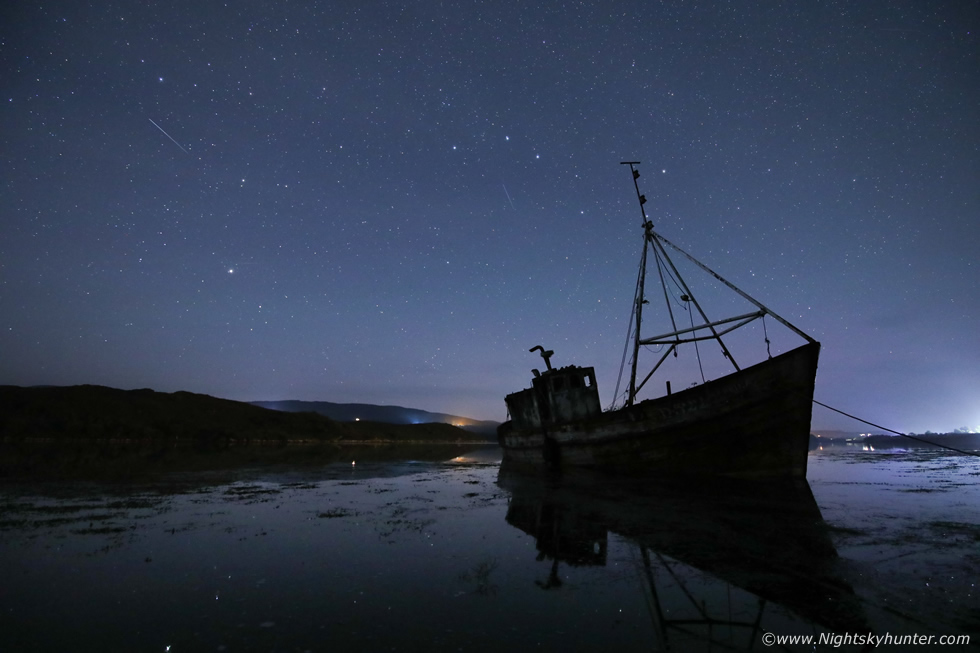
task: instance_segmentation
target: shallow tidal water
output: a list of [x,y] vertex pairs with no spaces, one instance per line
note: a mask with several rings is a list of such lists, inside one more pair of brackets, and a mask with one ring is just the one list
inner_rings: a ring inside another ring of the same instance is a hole
[[477,449],[444,461],[393,460],[168,474],[143,483],[4,483],[0,488],[0,650],[5,651],[555,651],[862,650],[843,641],[767,646],[762,635],[971,635],[970,646],[879,646],[885,650],[976,650],[980,640],[980,459],[934,451],[865,452],[843,448],[810,452],[808,484],[674,483],[583,474],[541,475],[501,467],[497,448]]

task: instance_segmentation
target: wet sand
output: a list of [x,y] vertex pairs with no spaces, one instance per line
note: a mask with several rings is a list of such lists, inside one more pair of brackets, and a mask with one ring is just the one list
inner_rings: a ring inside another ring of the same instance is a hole
[[921,449],[884,452],[859,452],[833,449],[810,457],[809,482],[827,523],[831,525],[836,548],[842,560],[846,578],[853,583],[880,630],[971,634],[974,647],[980,646],[980,462],[978,458]]
[[[809,487],[756,492],[728,485],[723,493],[705,485],[693,493],[658,483],[640,485],[603,479],[514,475],[499,466],[499,448],[475,448],[433,460],[427,455],[306,465],[284,464],[205,471],[184,469],[143,482],[76,480],[0,484],[0,572],[6,583],[0,598],[0,650],[72,650],[225,651],[528,650],[716,650],[720,647],[767,651],[762,634],[980,634],[976,570],[980,568],[980,466],[977,459],[931,452],[862,453],[846,449],[811,453]],[[884,650],[977,650],[976,637],[972,646],[888,647]],[[786,646],[788,650],[861,650],[861,646],[816,646]]]

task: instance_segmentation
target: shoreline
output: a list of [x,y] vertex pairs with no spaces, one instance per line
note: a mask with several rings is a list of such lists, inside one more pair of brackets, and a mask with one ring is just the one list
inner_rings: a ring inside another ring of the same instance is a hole
[[[330,440],[320,439],[244,438],[246,439],[230,439],[223,441],[230,446],[270,445],[285,446],[336,445],[354,444],[361,445],[405,444],[409,445],[424,444],[468,445],[497,446],[498,442],[494,440],[481,440],[459,439],[455,440],[439,439],[362,439],[356,440],[343,438]],[[199,444],[201,440],[194,438],[177,438],[173,439],[151,438],[64,438],[47,436],[31,437],[14,437],[6,436],[0,439],[0,444],[6,445],[25,444],[79,444],[83,443],[106,444],[169,444],[185,446]]]
[[31,441],[0,442],[0,483],[28,481],[62,481],[75,480],[117,482],[141,482],[174,473],[210,471],[229,471],[285,465],[313,467],[353,461],[382,462],[407,458],[437,462],[454,458],[471,451],[500,448],[496,442],[472,441],[290,440],[248,440],[214,443],[189,439],[177,441],[122,439],[83,439],[39,438]]

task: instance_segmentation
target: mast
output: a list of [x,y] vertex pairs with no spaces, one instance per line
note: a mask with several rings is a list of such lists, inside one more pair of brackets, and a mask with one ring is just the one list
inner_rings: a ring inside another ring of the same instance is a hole
[[[636,321],[633,337],[633,353],[628,394],[624,406],[633,406],[637,394],[672,352],[675,356],[678,345],[711,339],[717,341],[725,358],[732,364],[736,372],[741,370],[721,336],[768,314],[811,344],[815,340],[756,300],[682,249],[655,231],[645,211],[646,197],[640,193],[637,180],[641,174],[635,167],[639,161],[624,161],[620,164],[630,166],[643,220],[644,240],[636,291],[634,312]],[[759,311],[715,321],[710,320],[667,253],[664,245],[670,246],[704,271],[754,305]],[[645,284],[648,248],[653,250],[673,331],[649,338],[641,337],[642,312],[645,302]],[[666,273],[675,280],[683,294],[681,300],[691,303],[703,320],[702,324],[689,328],[679,328],[675,320],[664,276],[666,265],[668,269]],[[668,346],[661,357],[641,382],[637,385],[637,370],[640,347],[650,345]],[[711,334],[702,336],[698,332],[705,329]],[[725,327],[720,332],[717,327]]]
[[639,349],[641,345],[641,332],[642,308],[645,301],[644,293],[648,244],[652,241],[652,224],[647,217],[644,206],[647,200],[639,191],[637,180],[641,173],[633,167],[641,162],[635,161],[625,161],[620,164],[630,166],[643,220],[644,234],[644,241],[636,292],[634,300],[635,304],[634,311],[636,319],[632,362],[628,395],[625,405],[632,406],[637,391],[636,384],[636,377]]
[[[640,193],[637,180],[641,174],[635,168],[640,162],[634,161],[620,162],[630,166],[643,220],[644,232],[644,243],[641,261],[636,300],[636,325],[631,370],[629,394],[625,406],[633,405],[637,393],[672,352],[676,355],[676,349],[680,344],[691,340],[679,338],[682,332],[676,325],[667,293],[667,286],[663,276],[662,258],[673,273],[674,277],[683,289],[685,300],[691,302],[698,311],[705,323],[702,328],[707,328],[711,333],[711,338],[717,341],[725,358],[729,360],[737,372],[740,368],[715,327],[717,325],[710,321],[658,239],[660,235],[653,230],[653,224],[647,217],[644,206],[647,200],[644,195]],[[674,331],[666,336],[673,336],[674,340],[658,362],[637,387],[636,376],[640,346],[651,344],[649,339],[642,338],[641,333],[642,306],[645,302],[645,282],[648,247],[653,249],[658,265],[658,270],[664,291],[667,308]],[[732,285],[722,279],[725,284]]]

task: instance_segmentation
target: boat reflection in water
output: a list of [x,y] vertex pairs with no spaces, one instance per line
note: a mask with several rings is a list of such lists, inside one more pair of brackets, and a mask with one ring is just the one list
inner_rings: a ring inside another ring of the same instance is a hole
[[839,577],[837,554],[807,481],[791,479],[769,482],[731,480],[623,478],[580,469],[557,471],[532,470],[503,462],[497,484],[512,495],[505,521],[536,539],[539,561],[552,561],[546,578],[534,581],[543,589],[561,589],[562,566],[606,565],[611,535],[634,549],[658,643],[654,650],[695,647],[733,646],[743,649],[763,649],[761,637],[766,632],[781,634],[812,634],[822,632],[869,632],[861,604],[850,586]]

